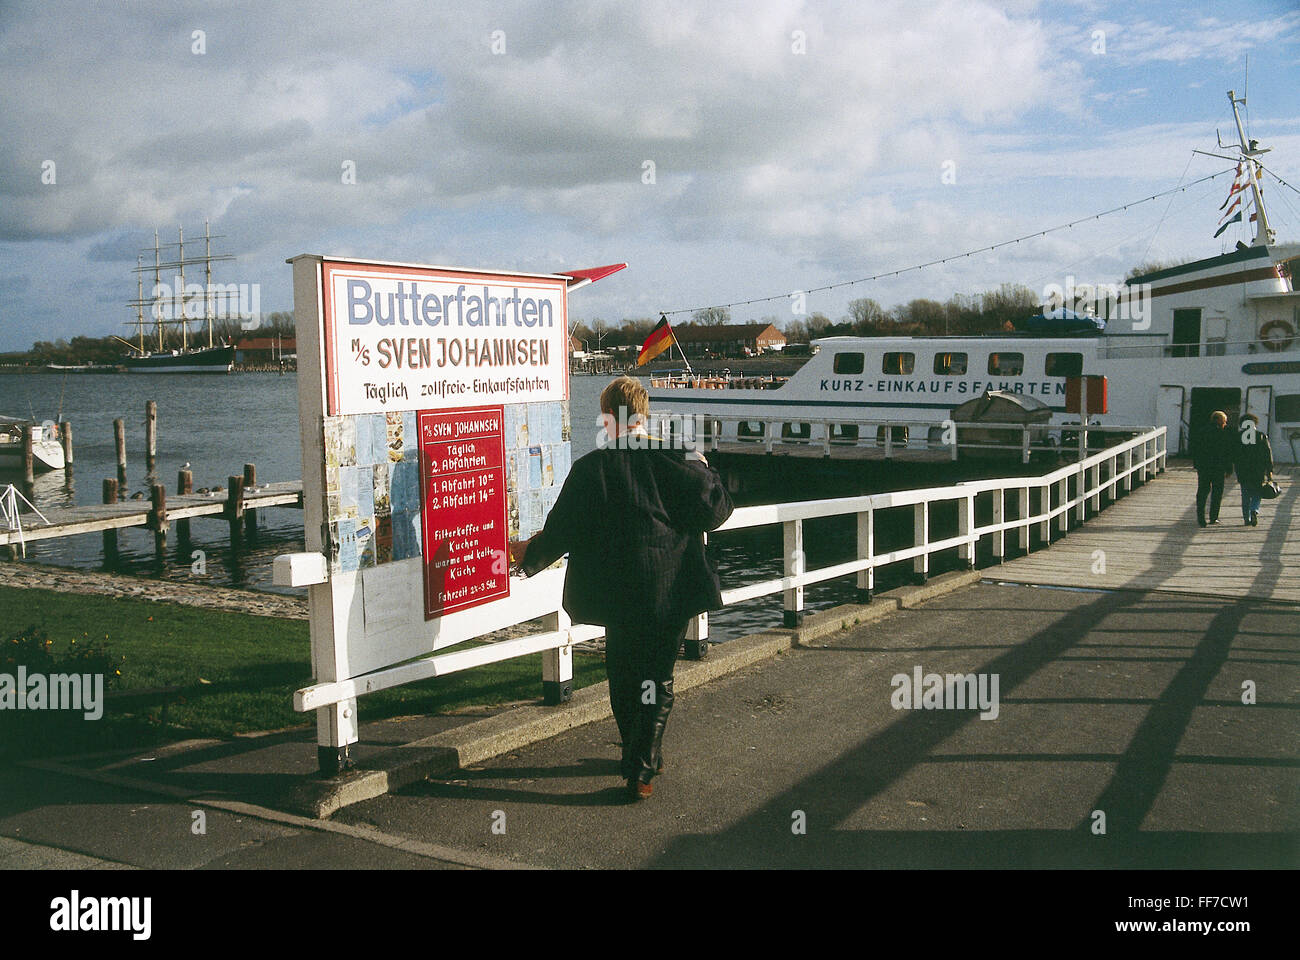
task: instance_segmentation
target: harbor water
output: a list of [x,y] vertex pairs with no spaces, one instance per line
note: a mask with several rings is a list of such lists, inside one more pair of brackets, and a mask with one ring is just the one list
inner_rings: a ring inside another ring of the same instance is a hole
[[[258,483],[299,479],[301,475],[296,375],[277,373],[134,375],[0,373],[0,414],[44,420],[61,417],[73,423],[74,467],[36,475],[35,506],[100,503],[102,479],[116,476],[113,419],[125,420],[128,478],[120,496],[147,499],[150,485],[159,481],[173,494],[179,470],[189,463],[195,490],[227,485],[229,476],[242,475],[244,463],[256,464]],[[152,533],[142,527],[119,531],[119,557],[111,570],[136,576],[285,593],[304,592],[272,585],[271,569],[275,555],[303,550],[303,521],[300,509],[272,508],[259,511],[257,533],[232,545],[228,523],[218,517],[192,520],[190,544],[180,545],[173,531],[164,560],[156,558]],[[783,551],[780,526],[711,535],[709,547],[726,588],[782,575]],[[854,519],[846,516],[805,522],[805,546],[809,568],[851,558],[855,545]],[[29,543],[27,561],[94,570],[105,569],[101,535],[96,533]],[[598,397],[610,376],[576,376],[571,379],[572,441],[574,459],[596,449]],[[717,641],[782,624],[780,594],[717,611],[711,618],[711,636]],[[853,577],[807,589],[807,608],[815,610],[854,600]],[[150,399],[158,404],[158,434],[155,470],[150,475],[145,459],[145,406]],[[878,545],[910,536],[910,515],[879,518]],[[909,572],[900,566],[877,574],[877,590],[904,582]],[[782,499],[809,499],[818,492],[791,490]],[[0,483],[21,483],[21,475],[0,475]],[[29,513],[24,523],[40,523]]]

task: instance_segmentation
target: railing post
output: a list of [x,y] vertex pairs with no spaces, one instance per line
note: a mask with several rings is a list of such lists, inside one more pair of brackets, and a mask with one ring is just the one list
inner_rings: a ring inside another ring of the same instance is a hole
[[774,437],[774,429],[775,424],[772,422],[764,422],[765,426],[764,430],[765,434],[764,440],[765,444],[765,452],[769,454],[773,453]]
[[1075,466],[1074,474],[1076,478],[1076,502],[1075,509],[1077,526],[1081,526],[1086,522],[1087,498],[1087,471],[1081,462]]
[[[793,577],[802,574],[806,567],[804,555],[802,520],[797,519],[783,522],[783,535],[784,557],[783,565],[785,577]],[[804,606],[804,589],[802,585],[783,590],[783,626],[793,629],[798,626]]]
[[828,458],[831,456],[831,434],[832,426],[830,421],[823,421],[823,435],[824,456]]
[[1031,544],[1031,529],[1028,519],[1030,515],[1030,492],[1028,484],[1018,489],[1018,518],[1020,522],[1017,527],[1019,548],[1026,554],[1030,552]]
[[[992,520],[995,525],[999,525],[1005,522],[1005,488],[1000,487],[993,491],[993,501]],[[997,529],[993,536],[993,555],[997,562],[1001,563],[1005,561],[1005,550],[1006,538],[1004,529]]]
[[857,514],[857,555],[859,559],[865,559],[873,562],[867,568],[857,573],[857,602],[865,604],[871,602],[874,580],[874,509],[869,508]]
[[1098,463],[1087,469],[1090,476],[1089,485],[1089,489],[1092,490],[1091,504],[1094,514],[1100,512],[1101,508],[1101,497],[1100,464]]
[[1030,430],[1028,425],[1022,426],[1022,464],[1028,464],[1030,461]]
[[884,450],[884,458],[887,460],[892,458],[892,425],[887,423],[884,427],[884,435],[885,439]]
[[961,502],[958,509],[958,535],[966,539],[959,547],[959,557],[964,560],[968,569],[973,569],[975,565],[978,537],[972,537],[972,532],[975,528],[974,516],[975,512],[974,507],[975,494],[972,490]]
[[1058,533],[1063,536],[1069,531],[1068,486],[1068,477],[1063,477],[1057,484],[1060,512],[1057,516]]
[[[702,613],[689,620],[683,648],[685,660],[702,660],[708,657],[709,643],[709,626],[707,613]],[[707,547],[708,534],[704,533],[702,539]]]
[[1123,490],[1125,494],[1131,492],[1132,488],[1132,452],[1133,448],[1130,446],[1125,451],[1125,468],[1123,482]]
[[929,565],[928,536],[929,502],[923,501],[914,505],[914,546],[926,548],[914,559],[914,577],[918,583],[923,583],[928,579]]
[[1040,483],[1038,487],[1040,494],[1040,509],[1042,516],[1039,522],[1040,536],[1044,545],[1050,545],[1051,541],[1050,503],[1051,501],[1050,484]]
[[[557,705],[571,700],[573,692],[573,683],[572,644],[545,650],[542,657],[543,677],[543,705]],[[567,632],[571,626],[571,621],[565,610],[561,609],[543,617],[543,629],[547,631]]]

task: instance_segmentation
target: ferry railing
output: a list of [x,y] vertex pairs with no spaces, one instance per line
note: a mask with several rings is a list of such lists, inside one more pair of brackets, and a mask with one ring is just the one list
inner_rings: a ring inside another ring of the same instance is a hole
[[[781,448],[804,449],[819,446],[826,457],[858,449],[881,449],[885,460],[893,459],[901,451],[946,451],[950,460],[957,460],[961,451],[994,451],[1019,454],[1022,464],[1028,464],[1034,454],[1068,454],[1077,450],[1081,441],[1095,447],[1088,439],[1093,433],[1102,437],[1102,447],[1111,442],[1110,437],[1126,438],[1143,427],[1052,422],[1047,423],[896,420],[871,420],[839,417],[806,419],[760,418],[732,415],[678,415],[653,411],[649,419],[649,433],[672,440],[680,439],[707,452],[719,451],[724,443],[773,455]],[[1004,442],[979,442],[961,439],[974,431],[987,438],[989,430],[1019,435],[1017,439]],[[762,429],[742,437],[737,430],[724,437],[723,425],[760,424]],[[785,427],[808,426],[808,432],[786,435]],[[853,434],[836,436],[832,428],[854,427]]]
[[[925,581],[935,554],[955,548],[967,567],[973,569],[979,542],[991,537],[992,556],[1000,562],[1007,557],[1007,534],[1015,532],[1020,550],[1029,553],[1035,526],[1044,545],[1050,545],[1053,522],[1060,534],[1086,521],[1089,509],[1094,513],[1133,488],[1134,481],[1145,482],[1167,468],[1166,427],[1144,428],[1140,434],[1043,476],[970,481],[947,486],[879,494],[737,508],[719,532],[781,524],[784,550],[783,576],[721,591],[726,606],[777,593],[783,596],[784,625],[796,626],[804,610],[804,591],[807,586],[851,575],[855,576],[859,601],[870,602],[877,569],[911,560],[915,579]],[[856,558],[811,570],[806,567],[803,524],[808,519],[848,515],[857,516]],[[913,508],[913,544],[904,547],[876,552],[876,511],[909,506]],[[956,501],[958,533],[933,540],[930,534],[930,516],[933,505]],[[992,498],[991,521],[981,524],[976,522],[976,500],[984,494]],[[708,614],[696,618],[687,636],[697,640],[708,639]],[[1007,496],[1016,497],[1015,517],[1008,518]],[[1038,491],[1036,508],[1032,493]]]

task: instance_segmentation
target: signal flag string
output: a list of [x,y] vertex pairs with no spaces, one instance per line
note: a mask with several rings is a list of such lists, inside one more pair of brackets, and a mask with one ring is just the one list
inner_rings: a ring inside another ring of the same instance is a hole
[[679,315],[717,307],[728,308],[784,300],[799,294],[812,294],[877,280],[966,258],[976,254],[988,252],[1035,238],[1122,211],[1134,206],[1182,191],[1232,172],[1236,168],[1229,168],[1183,185],[1088,216],[1012,239],[947,257],[880,273],[870,276],[782,294],[720,304],[660,311],[661,316]]

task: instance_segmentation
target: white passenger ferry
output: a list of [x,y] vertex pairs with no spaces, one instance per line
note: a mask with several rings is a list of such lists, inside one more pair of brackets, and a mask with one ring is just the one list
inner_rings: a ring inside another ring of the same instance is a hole
[[[652,377],[650,387],[651,409],[675,415],[746,419],[721,420],[721,439],[754,439],[779,420],[782,436],[818,441],[829,427],[833,439],[857,439],[858,426],[827,421],[909,420],[940,424],[959,405],[992,389],[1021,394],[1047,403],[1057,424],[1078,418],[1064,409],[1068,376],[1099,375],[1107,377],[1108,413],[1098,421],[1108,425],[1167,425],[1170,453],[1186,452],[1193,424],[1205,423],[1215,408],[1235,419],[1252,412],[1268,434],[1277,463],[1295,463],[1300,455],[1300,298],[1283,263],[1300,256],[1300,244],[1278,245],[1268,224],[1253,159],[1266,151],[1244,137],[1239,121],[1240,151],[1256,213],[1255,241],[1231,252],[1131,278],[1115,298],[1100,304],[1093,335],[1056,335],[1049,331],[962,337],[833,337],[814,341],[815,355],[788,380],[674,377]],[[1228,91],[1235,112],[1240,101]]]

